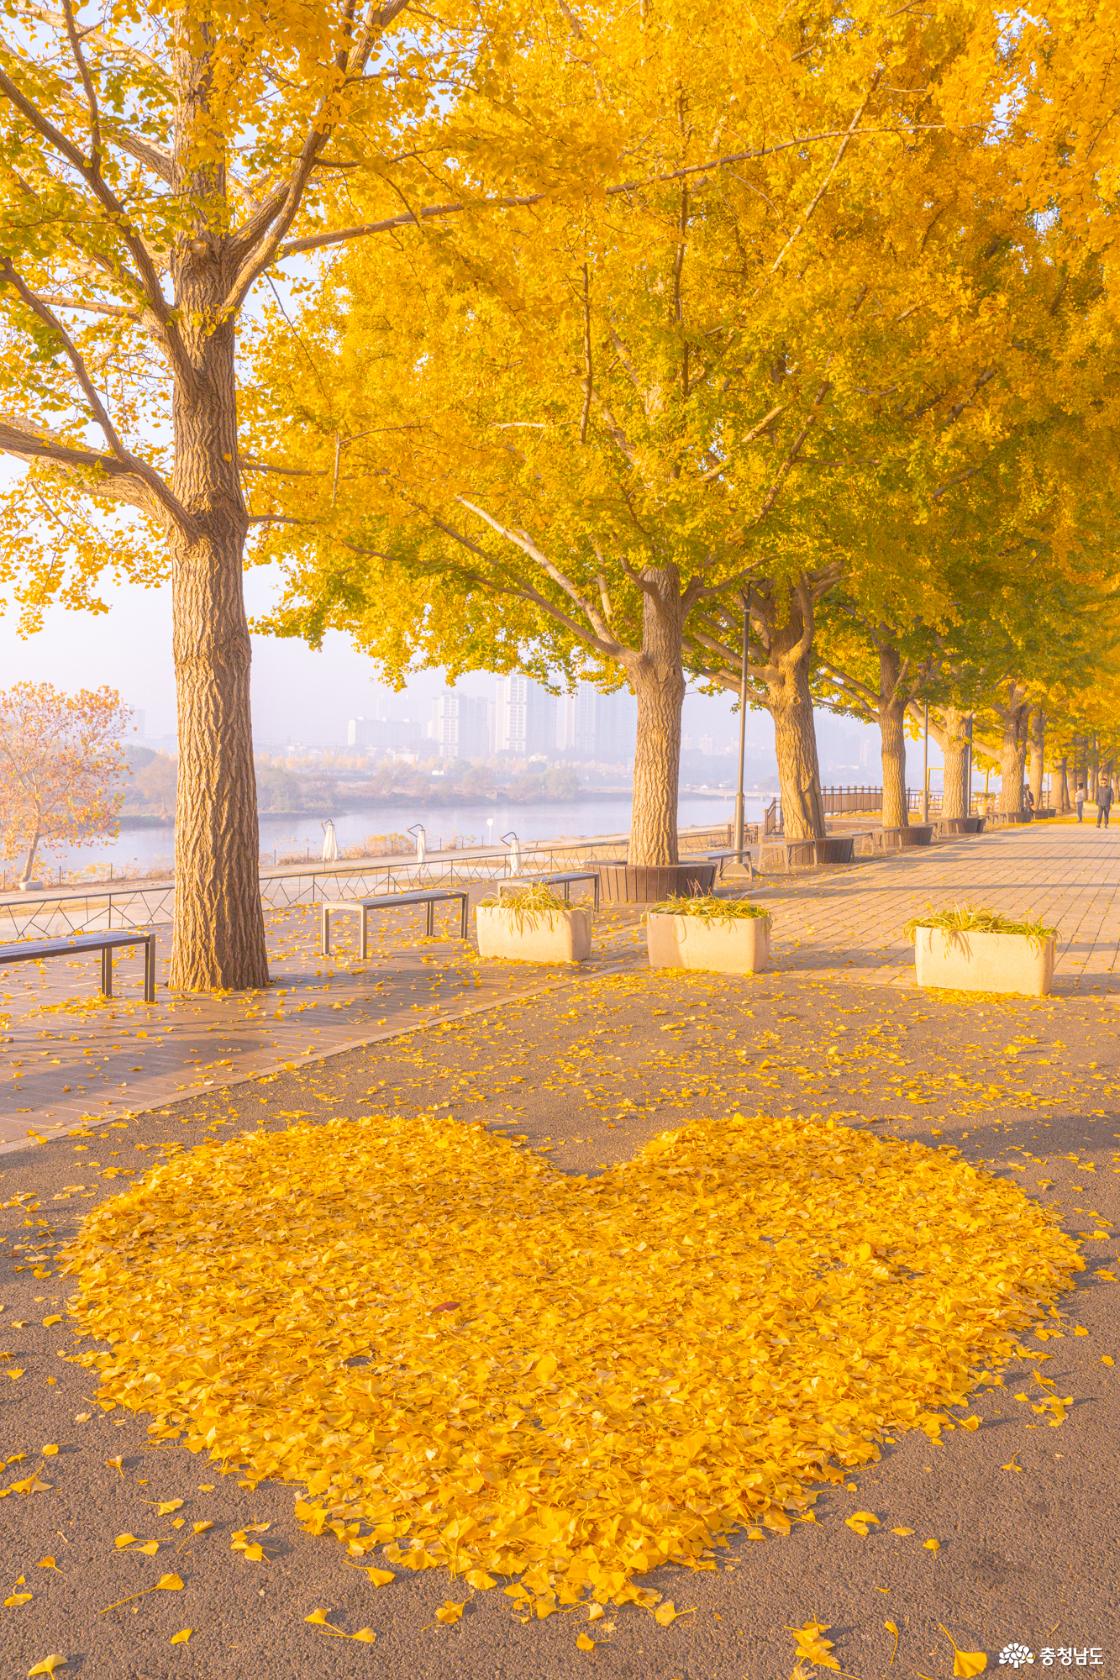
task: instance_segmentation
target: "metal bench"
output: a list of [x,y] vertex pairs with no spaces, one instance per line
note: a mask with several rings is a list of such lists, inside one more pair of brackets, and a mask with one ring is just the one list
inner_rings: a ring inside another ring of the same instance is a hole
[[[573,883],[582,882],[591,882],[593,893],[593,907],[598,910],[600,901],[600,878],[597,871],[562,871],[524,877],[524,881],[552,886],[562,886],[564,900],[570,903],[570,888]],[[498,895],[500,898],[504,891],[525,884],[514,879],[505,879],[498,884]]]
[[155,935],[152,931],[118,930],[99,933],[82,934],[38,941],[28,941],[0,946],[0,966],[26,961],[36,961],[58,956],[91,951],[101,951],[101,989],[106,998],[113,995],[112,975],[112,955],[114,950],[139,945],[144,945],[144,1000],[149,1003],[155,1001]]
[[351,899],[324,900],[321,905],[321,948],[324,955],[331,954],[330,931],[331,917],[343,914],[358,915],[360,928],[360,953],[362,960],[368,956],[368,917],[370,912],[415,904],[426,905],[426,932],[429,937],[433,936],[435,905],[447,901],[458,901],[460,905],[460,938],[467,939],[469,926],[468,909],[468,894],[464,891],[449,889],[426,889]]
[[725,866],[730,860],[739,863],[746,871],[749,879],[753,880],[757,874],[750,848],[744,845],[742,852],[733,848],[707,852],[700,854],[704,859],[718,864],[718,875],[722,878]]

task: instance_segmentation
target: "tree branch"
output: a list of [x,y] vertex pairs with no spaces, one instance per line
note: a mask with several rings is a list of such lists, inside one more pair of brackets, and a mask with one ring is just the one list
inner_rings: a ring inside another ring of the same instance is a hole
[[[548,197],[544,191],[531,194],[461,201],[424,207],[419,210],[372,222],[286,241],[279,247],[279,258],[345,243],[429,219],[465,213],[473,209],[505,209],[533,206]],[[762,159],[788,150],[845,137],[849,140],[887,134],[941,131],[950,126],[946,124],[909,125],[904,131],[892,127],[858,130],[830,130],[746,151],[716,157],[707,161],[651,176],[613,184],[603,190],[607,198],[638,192],[648,187],[720,171],[733,165]]]
[[85,362],[74,341],[52,309],[33,291],[8,258],[0,258],[0,284],[9,283],[30,310],[60,341],[90,408],[92,415],[105,437],[114,455],[124,461],[128,454],[96,388]]
[[191,378],[190,362],[184,353],[179,333],[161,286],[155,264],[145,243],[132,226],[124,206],[105,180],[96,161],[87,159],[81,151],[23,91],[0,64],[0,91],[47,144],[78,173],[133,259],[137,271],[127,277],[142,295],[159,324],[170,352],[181,372]]
[[0,415],[0,451],[28,462],[43,461],[77,477],[90,493],[108,495],[135,507],[147,515],[173,524],[178,530],[189,534],[192,528],[189,515],[155,470],[131,456],[122,457],[71,444],[32,421],[16,416]]
[[[227,308],[238,308],[253,283],[276,258],[293,223],[319,156],[334,132],[335,120],[322,121],[322,114],[338,90],[336,85],[323,97],[310,124],[297,162],[289,177],[266,192],[258,209],[231,242],[238,269],[227,298]],[[383,32],[409,4],[411,0],[387,0],[372,9],[361,32],[349,47],[340,47],[335,60],[339,83],[343,84],[364,72],[376,36]],[[348,21],[353,17],[353,0],[347,10]]]
[[781,265],[792,246],[800,236],[813,216],[847,151],[870,99],[884,73],[879,69],[873,78],[870,86],[842,138],[828,170],[800,220],[794,228],[771,265],[769,273],[774,274]]
[[498,535],[515,546],[543,570],[571,601],[591,626],[603,649],[613,648],[616,653],[619,645],[598,610],[581,593],[570,579],[543,553],[526,533],[504,526],[484,509],[459,495],[457,502],[481,519]]

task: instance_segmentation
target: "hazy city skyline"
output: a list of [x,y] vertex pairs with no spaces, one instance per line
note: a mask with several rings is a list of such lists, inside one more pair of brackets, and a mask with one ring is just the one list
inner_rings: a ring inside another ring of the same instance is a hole
[[[21,680],[49,681],[68,689],[111,684],[143,718],[144,737],[154,741],[169,741],[175,734],[175,709],[170,640],[170,590],[166,586],[145,590],[129,586],[105,589],[106,613],[85,613],[54,606],[45,609],[42,630],[22,637],[14,610],[0,612],[0,687]],[[375,716],[386,704],[394,715],[412,715],[427,730],[440,696],[450,694],[491,700],[498,678],[485,672],[467,674],[451,689],[440,670],[411,675],[404,691],[396,695],[344,636],[330,632],[321,651],[297,641],[259,635],[253,637],[254,732],[257,745],[264,750],[296,745],[345,748],[350,719]],[[878,782],[878,731],[856,720],[818,713],[823,774],[843,774]],[[730,696],[689,693],[685,706],[684,732],[689,748],[716,754],[734,751],[739,724]],[[748,718],[749,781],[773,772],[773,736],[767,715],[753,710]],[[263,616],[274,600],[277,579],[267,568],[253,568],[245,575],[249,616]],[[911,742],[912,782],[921,775]],[[941,757],[931,741],[931,764],[938,767]]]

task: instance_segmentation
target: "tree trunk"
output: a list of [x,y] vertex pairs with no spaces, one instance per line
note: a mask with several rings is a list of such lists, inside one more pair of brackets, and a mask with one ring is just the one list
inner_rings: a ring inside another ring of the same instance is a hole
[[774,723],[776,755],[785,838],[796,840],[823,838],[826,832],[809,673],[811,657],[811,636],[806,639],[801,611],[792,602],[788,624],[770,630],[767,665],[764,674],[767,707]]
[[943,755],[943,788],[941,814],[945,819],[958,819],[969,815],[967,797],[968,753],[967,714],[953,706],[939,709],[935,724],[930,722]]
[[269,981],[259,878],[259,840],[250,702],[250,641],[243,595],[243,553],[248,523],[239,483],[233,325],[229,321],[208,329],[224,287],[220,265],[208,255],[190,262],[179,274],[178,301],[185,323],[204,323],[187,333],[194,378],[177,380],[173,412],[175,449],[174,490],[192,520],[191,532],[172,539],[173,656],[176,675],[179,749],[175,843],[175,905],[170,987],[190,991],[262,987]]
[[1064,754],[1059,760],[1058,764],[1055,797],[1056,812],[1060,815],[1068,813],[1071,808],[1070,792],[1067,762],[1067,758]]
[[38,847],[41,837],[40,833],[37,829],[32,837],[28,849],[21,878],[21,880],[26,881],[31,879]]
[[1028,781],[1036,810],[1043,804],[1043,788],[1045,745],[1045,715],[1041,708],[1036,708],[1030,713],[1028,729]]
[[997,804],[997,811],[1003,815],[1019,815],[1023,808],[1023,791],[1026,761],[1026,723],[1027,707],[1017,687],[1013,684],[1009,703],[998,710],[1003,727],[1000,769],[1001,781]]
[[899,696],[901,664],[900,654],[894,649],[882,644],[879,651],[880,671],[878,717],[881,739],[882,789],[881,821],[884,828],[908,827],[908,802],[906,784],[906,755],[904,723],[906,700]]
[[638,866],[669,865],[679,861],[677,816],[680,762],[682,713],[685,689],[682,655],[683,611],[678,570],[673,566],[649,568],[644,572],[642,653],[629,665],[629,679],[637,701],[637,727],[634,765],[632,815],[628,862]]

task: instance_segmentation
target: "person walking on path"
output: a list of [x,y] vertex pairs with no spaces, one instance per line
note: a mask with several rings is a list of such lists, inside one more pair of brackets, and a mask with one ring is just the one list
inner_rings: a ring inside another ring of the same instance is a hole
[[1097,828],[1103,827],[1107,829],[1109,825],[1109,817],[1112,800],[1112,790],[1110,781],[1106,780],[1099,785],[1097,793]]
[[1078,823],[1083,822],[1083,811],[1085,799],[1085,785],[1079,780],[1076,785],[1074,795],[1074,799]]

